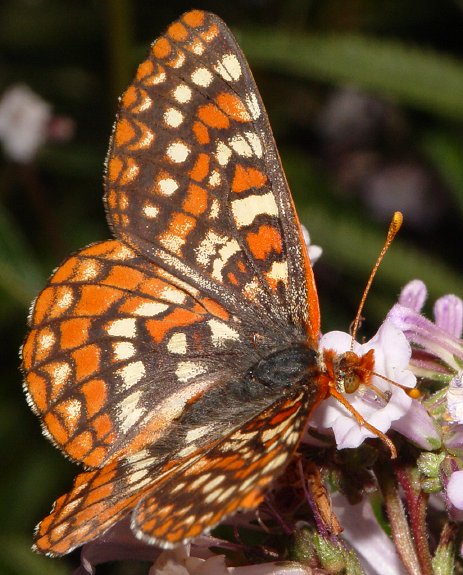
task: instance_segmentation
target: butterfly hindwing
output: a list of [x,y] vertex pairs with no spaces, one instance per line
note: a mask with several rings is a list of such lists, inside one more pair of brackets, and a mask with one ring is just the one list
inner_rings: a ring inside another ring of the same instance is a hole
[[38,525],[35,547],[52,555],[61,555],[100,535],[133,510],[131,525],[138,537],[165,547],[171,547],[208,531],[220,521],[240,509],[253,509],[262,499],[264,489],[288,462],[298,442],[306,418],[301,416],[315,400],[303,390],[291,397],[280,400],[240,427],[218,439],[214,437],[213,425],[209,427],[210,435],[180,451],[159,455],[154,447],[112,462],[100,469],[78,475],[71,491],[57,500],[50,515]]
[[[68,259],[56,272],[33,306],[30,322],[31,330],[22,351],[26,388],[31,405],[40,416],[47,434],[70,457],[91,467],[98,467],[112,457],[136,452],[151,444],[163,433],[172,420],[180,416],[185,405],[230,378],[243,374],[258,357],[251,346],[246,354],[238,351],[243,341],[243,324],[210,298],[205,297],[192,287],[180,282],[118,241],[108,241],[88,247]],[[234,357],[233,371],[229,361]]]

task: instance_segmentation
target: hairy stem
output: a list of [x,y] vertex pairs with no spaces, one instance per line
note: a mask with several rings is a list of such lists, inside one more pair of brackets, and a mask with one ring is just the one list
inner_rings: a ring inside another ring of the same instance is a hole
[[420,563],[417,555],[412,536],[403,505],[399,494],[398,485],[396,481],[390,464],[385,464],[377,463],[374,469],[383,497],[392,532],[393,539],[399,555],[409,575],[424,575],[421,570]]
[[421,570],[422,575],[433,575],[433,571],[428,541],[428,535],[426,521],[426,515],[428,496],[422,491],[417,474],[417,470],[406,464],[396,464],[394,468],[399,483],[404,493],[406,505],[409,516],[409,520]]

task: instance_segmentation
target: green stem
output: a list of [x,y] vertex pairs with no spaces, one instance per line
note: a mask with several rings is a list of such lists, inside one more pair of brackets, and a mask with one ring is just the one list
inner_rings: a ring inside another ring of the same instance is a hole
[[409,520],[421,570],[422,575],[433,575],[431,554],[429,549],[426,519],[426,515],[428,495],[422,491],[417,474],[417,470],[406,464],[396,464],[394,468],[397,478],[404,493],[407,509],[409,516]]
[[111,97],[114,103],[121,93],[127,86],[131,79],[133,72],[130,65],[130,52],[133,45],[133,20],[130,0],[107,0],[106,5],[107,23],[107,35],[108,53],[110,68],[112,92]]
[[399,493],[398,486],[393,474],[390,464],[387,465],[379,463],[375,465],[375,472],[383,497],[387,513],[389,518],[393,539],[399,555],[409,575],[425,575],[421,570],[419,560],[415,548],[403,505]]
[[455,571],[455,551],[458,529],[455,523],[449,521],[444,524],[441,534],[439,544],[432,560],[433,570],[434,575],[452,575]]

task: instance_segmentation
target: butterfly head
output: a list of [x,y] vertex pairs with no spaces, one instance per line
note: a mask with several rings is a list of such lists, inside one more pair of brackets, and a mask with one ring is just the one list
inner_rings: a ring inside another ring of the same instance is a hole
[[363,354],[358,354],[350,350],[343,353],[339,353],[332,349],[325,349],[320,353],[319,364],[320,368],[319,383],[322,388],[325,398],[331,396],[344,406],[352,415],[360,425],[373,433],[387,446],[393,459],[397,456],[396,448],[390,439],[383,433],[371,424],[357,411],[344,394],[353,394],[362,388],[370,388],[383,400],[387,403],[388,399],[387,395],[377,388],[372,381],[373,376],[377,376],[390,382],[395,383],[384,377],[374,371],[375,362],[374,349],[369,350]]
[[368,385],[369,381],[371,377],[374,365],[374,350],[372,349],[363,355],[359,355],[352,351],[348,351],[344,353],[334,356],[333,360],[334,383],[338,392],[351,394],[357,391],[361,385]]

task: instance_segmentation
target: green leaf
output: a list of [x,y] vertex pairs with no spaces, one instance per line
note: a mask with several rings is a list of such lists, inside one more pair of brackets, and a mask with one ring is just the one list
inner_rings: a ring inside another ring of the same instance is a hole
[[30,249],[16,224],[7,213],[0,204],[0,289],[4,290],[15,301],[27,306],[40,289],[44,282],[44,276],[31,254]]
[[[386,227],[384,234],[349,214],[340,213],[336,214],[320,204],[312,204],[309,210],[300,210],[301,221],[308,227],[313,243],[322,246],[325,255],[334,264],[363,275],[366,280],[385,239]],[[417,278],[421,279],[426,283],[432,299],[447,293],[463,293],[463,277],[437,258],[407,243],[399,235],[381,265],[380,276],[381,283],[386,283],[397,290],[410,280]]]
[[422,138],[421,147],[429,158],[431,158],[433,162],[448,185],[455,198],[461,212],[463,215],[463,151],[461,143],[461,136],[453,134],[443,130],[425,132]]
[[451,57],[396,41],[352,35],[312,35],[260,28],[260,29],[238,31],[238,38],[243,50],[253,65],[264,67],[303,78],[325,81],[337,84],[354,84],[383,95],[387,95],[402,103],[434,113],[457,119],[463,119],[463,65]]
[[2,535],[0,538],[0,547],[2,550],[0,561],[0,572],[5,575],[66,575],[68,572],[68,568],[65,562],[55,560],[35,554],[31,549],[31,540],[18,536],[8,536]]

